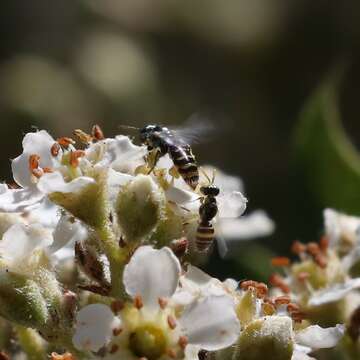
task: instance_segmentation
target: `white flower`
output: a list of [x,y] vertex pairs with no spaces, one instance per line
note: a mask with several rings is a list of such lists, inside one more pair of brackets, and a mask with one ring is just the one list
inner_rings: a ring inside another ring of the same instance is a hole
[[[33,258],[37,254],[41,253],[47,256],[54,265],[58,260],[62,260],[69,257],[73,257],[73,250],[69,250],[70,246],[73,249],[74,241],[82,241],[87,235],[87,230],[77,221],[68,216],[64,215],[60,220],[54,229],[48,228],[39,223],[32,223],[28,224],[22,223],[18,223],[11,226],[4,234],[0,242],[0,263],[5,267],[10,268],[14,271],[26,271],[27,267],[31,262]],[[68,251],[63,251],[67,245]]]
[[26,134],[23,140],[23,153],[12,161],[12,168],[14,180],[22,188],[18,189],[10,189],[3,183],[0,187],[0,211],[7,211],[18,212],[30,209],[37,204],[48,194],[56,192],[67,193],[76,193],[96,181],[92,176],[92,169],[101,168],[114,169],[122,173],[134,172],[135,168],[142,163],[146,148],[133,145],[129,138],[124,136],[119,136],[114,139],[105,139],[92,144],[84,151],[75,148],[71,139],[66,140],[66,145],[60,146],[61,140],[56,141],[44,130]]
[[341,250],[346,252],[350,250],[355,246],[359,246],[359,240],[360,218],[358,217],[346,215],[338,212],[332,209],[325,209],[324,214],[325,232],[328,237],[330,241],[330,246],[334,248],[337,247]]
[[[226,296],[211,296],[193,301],[180,312],[171,305],[171,300],[178,287],[181,269],[179,262],[168,247],[156,250],[149,246],[142,246],[133,255],[124,272],[124,283],[126,291],[134,300],[134,306],[127,305],[118,318],[110,315],[109,309],[93,305],[92,308],[86,307],[79,312],[77,319],[77,326],[73,341],[76,348],[97,351],[105,345],[109,359],[133,360],[143,357],[155,359],[169,359],[174,355],[178,358],[194,359],[199,349],[214,351],[231,345],[237,339],[240,329],[232,300]],[[96,316],[98,326],[85,324],[84,318],[92,318]],[[97,329],[102,329],[99,335]]]

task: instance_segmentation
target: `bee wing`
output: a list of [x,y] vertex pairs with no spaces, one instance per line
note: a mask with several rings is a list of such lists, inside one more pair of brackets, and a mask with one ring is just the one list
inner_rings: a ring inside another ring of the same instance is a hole
[[175,127],[171,129],[174,135],[176,140],[181,144],[194,144],[208,140],[210,137],[210,133],[214,130],[214,126],[209,120],[198,115],[194,113],[181,127]]
[[228,252],[228,247],[226,243],[226,241],[222,233],[219,216],[217,214],[216,220],[215,231],[216,239],[218,250],[219,253],[221,258],[225,258]]

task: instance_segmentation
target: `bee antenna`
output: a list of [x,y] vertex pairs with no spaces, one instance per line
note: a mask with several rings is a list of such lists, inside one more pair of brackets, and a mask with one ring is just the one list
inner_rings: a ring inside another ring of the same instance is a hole
[[140,128],[138,127],[127,125],[118,125],[119,128],[125,129],[140,130]]

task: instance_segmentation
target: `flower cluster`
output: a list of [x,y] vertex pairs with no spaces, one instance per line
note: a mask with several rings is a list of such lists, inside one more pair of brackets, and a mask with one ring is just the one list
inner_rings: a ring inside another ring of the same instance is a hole
[[[216,240],[219,255],[226,256],[228,246],[236,246],[235,240],[249,239],[270,234],[274,228],[273,223],[261,209],[243,216],[247,203],[240,180],[209,166],[198,166],[189,146],[168,129],[151,125],[141,131],[138,146],[127,136],[105,137],[100,127],[95,125],[90,133],[75,129],[74,136],[54,139],[44,130],[26,134],[23,141],[23,153],[12,161],[14,184],[0,184],[0,314],[6,321],[0,324],[0,332],[6,332],[10,325],[16,330],[21,348],[33,359],[44,359],[51,353],[51,359],[182,360],[214,359],[251,360],[262,359],[265,352],[273,359],[295,360],[311,358],[307,355],[317,349],[334,347],[344,336],[343,321],[329,323],[316,319],[308,309],[328,303],[338,302],[360,284],[348,274],[360,257],[354,228],[328,211],[327,232],[332,245],[323,240],[320,244],[296,245],[302,263],[292,265],[281,257],[274,262],[287,268],[287,278],[273,275],[271,282],[277,290],[269,291],[265,283],[249,280],[239,282],[231,279],[222,282],[206,274],[194,265],[203,263]],[[163,131],[167,133],[166,143],[161,136]]]

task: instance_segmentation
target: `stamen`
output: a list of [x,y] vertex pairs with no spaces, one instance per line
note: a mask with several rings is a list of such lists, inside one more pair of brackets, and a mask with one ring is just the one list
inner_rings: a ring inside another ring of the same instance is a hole
[[72,151],[70,155],[70,165],[74,167],[77,167],[79,164],[79,158],[84,157],[85,155],[85,151],[81,150],[75,150],[77,151]]
[[117,336],[120,335],[123,330],[122,328],[114,328],[113,331],[113,336]]
[[35,154],[33,154],[29,156],[29,168],[31,172],[39,167],[40,156]]
[[105,137],[103,132],[100,126],[96,124],[96,125],[93,126],[92,131],[92,136],[97,140],[103,140]]
[[57,157],[61,149],[61,147],[58,142],[55,142],[52,146],[50,150],[52,156]]
[[327,261],[325,257],[320,253],[319,253],[314,256],[314,260],[319,267],[323,268],[323,269],[327,267]]
[[143,303],[142,297],[140,295],[136,295],[138,296],[135,296],[134,301],[134,306],[139,310],[144,306]]
[[239,285],[241,289],[246,290],[250,289],[248,288],[252,288],[256,289],[256,287],[258,284],[258,282],[251,280],[243,280],[245,281],[241,281]]
[[113,344],[109,352],[111,354],[113,354],[117,352],[119,348],[120,347],[116,344]]
[[82,143],[86,144],[86,145],[91,143],[93,139],[94,138],[90,135],[84,132],[83,130],[79,129],[75,129],[73,132],[73,133]]
[[329,238],[325,235],[321,237],[319,244],[320,248],[322,252],[326,253],[329,247]]
[[294,254],[299,255],[305,252],[306,250],[306,245],[305,245],[299,241],[294,241],[292,245],[291,250]]
[[308,278],[309,280],[310,274],[306,272],[301,272],[297,275],[297,279],[301,282],[305,282]]
[[182,237],[184,238],[177,239],[172,241],[170,246],[176,256],[180,258],[181,257],[185,255],[188,249],[188,241],[186,237]]
[[168,326],[169,324],[170,329],[174,330],[176,328],[177,324],[175,318],[169,315],[167,318]]
[[42,169],[40,168],[34,168],[36,169],[32,169],[31,173],[37,178],[39,179],[44,173]]
[[55,171],[51,168],[49,167],[46,167],[42,168],[43,172],[46,173],[52,173]]
[[294,312],[298,312],[300,311],[300,307],[297,304],[293,303],[289,303],[287,306],[287,311],[290,313]]
[[290,287],[286,284],[284,279],[278,274],[275,273],[271,275],[269,279],[269,282],[272,286],[280,288],[284,293],[290,293]]
[[283,305],[291,303],[289,302],[291,301],[289,296],[283,295],[285,296],[280,296],[274,299],[274,300],[276,306]]
[[271,259],[271,262],[272,266],[279,267],[286,267],[290,265],[290,259],[287,257],[275,257]]
[[178,342],[179,345],[184,351],[185,349],[188,344],[188,338],[185,336],[180,336]]
[[70,144],[73,145],[75,144],[75,141],[72,139],[68,137],[62,137],[57,139],[57,143],[61,146],[65,148],[69,148],[68,147]]
[[314,256],[320,253],[320,248],[318,244],[314,242],[311,242],[307,244],[307,248],[306,249],[308,253],[312,256]]
[[256,286],[257,297],[260,298],[265,298],[268,293],[268,288],[266,284],[264,283],[258,283]]
[[125,306],[123,302],[119,300],[116,300],[111,303],[111,307],[112,311],[116,314],[123,310]]
[[166,307],[168,303],[168,302],[165,298],[159,297],[158,302],[161,309],[164,310]]
[[262,309],[264,314],[269,316],[274,314],[276,310],[274,306],[270,303],[263,303],[262,305]]

